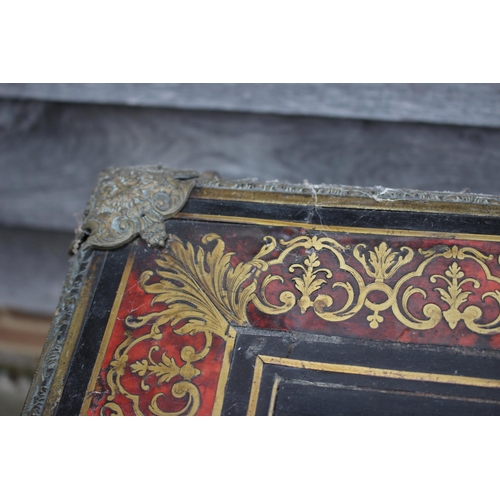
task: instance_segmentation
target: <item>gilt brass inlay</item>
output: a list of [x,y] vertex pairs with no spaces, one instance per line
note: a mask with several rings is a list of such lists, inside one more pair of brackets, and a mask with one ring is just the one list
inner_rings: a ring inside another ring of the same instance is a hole
[[[384,320],[382,312],[390,309],[396,318],[405,326],[418,330],[433,329],[443,318],[453,330],[462,319],[468,329],[477,334],[500,334],[500,278],[493,276],[485,263],[493,259],[493,255],[486,255],[471,247],[438,245],[428,250],[419,249],[418,253],[425,259],[416,266],[411,266],[415,255],[413,250],[405,245],[393,250],[384,241],[371,249],[365,244],[358,244],[352,249],[342,246],[333,237],[299,236],[291,240],[278,242],[283,248],[278,257],[264,264],[269,267],[284,263],[285,258],[294,250],[302,248],[310,252],[301,264],[293,264],[288,267],[289,275],[269,274],[263,280],[261,290],[253,298],[253,302],[258,309],[268,314],[284,314],[297,305],[303,315],[310,307],[321,318],[330,322],[340,322],[350,319],[366,307],[372,312],[365,317],[370,327],[375,330]],[[486,323],[479,323],[484,311],[475,304],[460,309],[467,301],[473,290],[465,291],[462,287],[468,283],[475,289],[481,287],[478,279],[466,278],[457,262],[466,260],[475,262],[487,280],[499,288],[485,293],[480,297],[483,304],[488,297],[496,304],[498,312],[493,320]],[[418,294],[425,300],[428,295],[426,289],[413,285],[411,279],[425,277],[431,285],[442,280],[449,286],[445,289],[436,286],[443,304],[429,302],[424,305],[419,318],[410,311],[409,303],[414,295]],[[286,289],[279,296],[280,304],[271,303],[266,296],[266,289],[272,281],[282,282],[291,278],[299,296]],[[345,272],[352,280],[329,282],[333,270],[321,266],[321,255],[326,252],[332,254],[337,262],[336,268]],[[425,276],[428,264],[441,257],[450,263],[441,275]],[[267,237],[268,242],[264,247],[269,252],[279,247],[274,237]],[[345,299],[339,303],[329,291],[344,289]],[[370,295],[374,292],[380,292],[387,298],[383,301],[372,302]],[[362,273],[347,262],[352,255],[363,267]],[[398,270],[405,268],[405,273],[396,281],[390,280]]]
[[[259,355],[256,359],[247,413],[248,417],[256,415],[263,372],[265,365],[274,365],[299,369],[367,376],[424,382],[429,382],[445,384],[454,384],[468,386],[500,389],[500,380],[454,375],[387,369],[365,366],[337,364],[285,358],[273,356]],[[268,415],[272,415],[276,397],[278,378],[275,378]]]
[[[493,275],[486,263],[495,258],[469,246],[439,245],[427,249],[390,245],[384,240],[377,244],[361,243],[349,247],[330,237],[301,235],[287,240],[266,236],[262,247],[252,259],[237,263],[233,260],[234,253],[226,251],[225,243],[218,234],[204,235],[198,248],[171,235],[168,246],[157,260],[155,269],[144,271],[140,278],[140,287],[152,296],[151,305],[162,305],[161,310],[136,317],[130,314],[124,321],[129,330],[115,351],[106,379],[110,391],[103,409],[122,415],[122,410],[115,401],[116,394],[121,394],[131,401],[135,413],[140,415],[139,394],[132,394],[123,387],[121,380],[127,368],[140,379],[141,390],[148,391],[153,376],[158,386],[165,385],[173,396],[185,400],[184,408],[175,412],[159,407],[165,392],[155,394],[148,409],[155,415],[195,415],[200,407],[202,398],[196,379],[202,374],[197,363],[206,358],[212,347],[214,335],[222,338],[226,346],[213,413],[220,415],[236,333],[234,326],[249,326],[247,311],[250,301],[261,312],[271,315],[286,314],[294,308],[301,314],[311,311],[326,322],[342,322],[362,313],[369,328],[378,329],[390,311],[404,326],[417,330],[429,330],[443,320],[453,330],[461,320],[471,332],[482,335],[492,335],[500,332],[500,278]],[[129,362],[129,353],[134,346],[148,340],[162,340],[165,325],[170,325],[174,334],[184,336],[204,335],[204,347],[197,351],[190,344],[180,350],[181,364],[154,344],[143,358]],[[493,320],[482,322],[483,310],[478,304],[490,308],[494,305],[497,311]],[[469,300],[485,281],[491,286],[472,305]],[[478,272],[474,278],[465,276],[465,263],[473,263]],[[278,284],[286,288],[280,293],[269,298],[269,289]],[[132,331],[149,325],[148,334],[134,337]],[[412,301],[417,295],[420,299],[420,310],[416,312]],[[342,282],[335,278],[339,272],[345,276]],[[428,300],[430,288],[435,292],[432,300]]]

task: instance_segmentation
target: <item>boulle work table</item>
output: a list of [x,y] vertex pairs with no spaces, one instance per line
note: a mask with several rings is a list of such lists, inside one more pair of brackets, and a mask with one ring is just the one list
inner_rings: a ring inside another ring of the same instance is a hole
[[188,171],[174,171],[160,167],[111,168],[102,173],[91,196],[72,250],[72,263],[43,353],[23,410],[26,415],[500,415],[500,198],[480,195],[318,185],[242,182],[230,182]]

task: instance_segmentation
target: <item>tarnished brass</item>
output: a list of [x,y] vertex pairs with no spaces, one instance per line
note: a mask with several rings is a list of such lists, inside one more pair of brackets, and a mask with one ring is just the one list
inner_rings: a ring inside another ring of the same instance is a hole
[[95,190],[89,200],[78,240],[83,242],[82,248],[92,247],[104,249],[115,248],[129,242],[139,235],[151,246],[165,246],[166,236],[164,221],[179,212],[186,202],[199,174],[191,171],[175,171],[158,166],[158,167],[124,168],[111,168],[104,171],[100,176]]
[[237,181],[223,181],[212,175],[202,177],[195,171],[175,171],[160,166],[108,168],[99,177],[97,185],[89,200],[75,245],[75,251],[81,243],[83,248],[115,248],[129,242],[139,235],[152,246],[164,246],[166,238],[164,221],[178,213],[185,204],[194,187],[193,196],[197,198],[211,198],[277,204],[281,203],[393,210],[414,210],[428,212],[466,213],[488,215],[500,215],[499,197],[465,193],[430,192],[384,188],[374,188],[302,184],[268,183]]
[[93,265],[99,265],[100,257],[96,257],[92,252],[80,250],[77,255],[73,257],[73,261],[64,284],[60,300],[51,326],[29,391],[22,411],[22,415],[40,415],[56,407],[61,393],[67,368],[67,364],[71,358],[75,344],[73,340],[78,334],[83,323],[84,315],[90,299],[89,295],[94,278],[88,277],[89,271]]
[[305,181],[301,184],[270,182],[263,183],[255,181],[225,181],[215,178],[199,178],[191,197],[205,199],[219,199],[237,201],[249,201],[254,203],[304,205],[382,210],[409,211],[443,213],[460,213],[493,216],[500,216],[500,200],[499,196],[464,192],[459,193],[386,188],[321,184],[316,186]]
[[[196,384],[200,371],[196,364],[210,353],[214,336],[220,337],[226,345],[213,413],[221,414],[237,326],[248,326],[247,310],[250,302],[261,312],[272,315],[285,314],[294,308],[300,315],[310,311],[327,322],[342,322],[355,317],[375,331],[390,314],[405,326],[417,330],[432,329],[442,321],[454,330],[460,322],[477,335],[500,334],[500,277],[491,263],[498,262],[499,256],[484,254],[460,241],[500,241],[499,234],[465,234],[395,229],[330,226],[271,219],[251,219],[234,215],[201,214],[180,212],[189,198],[243,201],[255,203],[445,213],[500,217],[500,197],[483,195],[304,184],[300,185],[219,180],[215,177],[205,179],[195,172],[182,172],[151,166],[108,169],[102,173],[88,204],[73,250],[76,254],[23,414],[53,413],[57,406],[90,300],[90,292],[96,278],[88,275],[100,260],[92,249],[112,249],[128,243],[139,236],[152,246],[166,247],[155,266],[142,274],[139,285],[163,308],[142,316],[129,316],[125,321],[130,332],[147,325],[149,332],[140,337],[126,336],[114,351],[106,381],[111,390],[106,402],[107,413],[122,413],[112,396],[119,393],[131,400],[135,413],[140,414],[138,395],[126,392],[120,381],[126,365],[141,379],[142,390],[147,390],[147,376],[161,384],[176,380],[171,389],[173,396],[187,400],[183,410],[169,412],[159,408],[156,398],[150,403],[153,415],[195,414],[200,405],[200,392]],[[330,237],[304,236],[278,241],[268,236],[259,252],[251,260],[235,264],[221,237],[216,234],[206,234],[198,248],[173,236],[168,241],[166,220],[172,217],[204,221],[295,227],[333,233],[380,236],[375,245],[371,237],[350,248]],[[134,344],[150,339],[160,339],[168,323],[176,335],[205,335],[205,345],[200,351],[186,345],[176,360],[165,352],[159,358],[154,346],[144,357],[129,364],[128,353]],[[81,410],[85,414],[96,382],[134,259],[134,244],[131,249]],[[415,247],[389,245],[385,236],[447,237],[458,241],[425,250]],[[278,282],[290,285],[277,297],[267,293]],[[479,283],[488,283],[487,291],[478,297]],[[343,281],[333,278],[339,269],[347,277]],[[450,383],[464,383],[464,379],[448,376]],[[475,276],[467,275],[468,264],[475,267]],[[285,257],[297,249],[293,263]],[[256,366],[257,376],[264,359],[262,355]],[[414,298],[423,306],[415,312]],[[436,271],[437,258],[441,267]]]

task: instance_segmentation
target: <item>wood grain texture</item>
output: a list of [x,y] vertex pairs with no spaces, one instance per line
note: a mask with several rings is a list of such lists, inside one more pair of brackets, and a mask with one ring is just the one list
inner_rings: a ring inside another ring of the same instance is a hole
[[391,121],[421,122],[496,127],[500,127],[500,85],[496,84],[309,84],[0,84],[0,97],[54,101],[111,104],[119,104],[187,109],[200,109],[350,118]]
[[69,268],[68,257],[68,251],[73,235],[70,233],[39,231],[16,228],[8,228],[0,226],[0,308],[7,308],[43,314],[53,315],[59,299],[65,277]]
[[377,122],[306,117],[156,109],[137,107],[85,105],[50,103],[32,114],[24,110],[31,117],[25,126],[26,120],[6,120],[0,131],[0,223],[5,225],[73,231],[101,170],[112,165],[164,164],[173,168],[217,171],[225,179],[257,178],[262,181],[271,180],[353,185],[460,191],[467,188],[476,193],[500,194],[500,177],[497,173],[500,162],[500,130],[495,129]]

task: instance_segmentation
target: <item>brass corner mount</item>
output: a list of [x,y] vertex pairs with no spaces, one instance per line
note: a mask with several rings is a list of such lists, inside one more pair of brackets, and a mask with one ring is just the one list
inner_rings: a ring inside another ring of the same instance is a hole
[[178,171],[159,166],[123,167],[112,167],[105,170],[100,174],[96,187],[91,195],[84,214],[84,219],[73,249],[80,247],[86,249],[91,247],[101,249],[113,249],[125,244],[140,235],[150,246],[164,247],[167,237],[164,222],[179,212],[185,204],[200,174],[194,171]]

